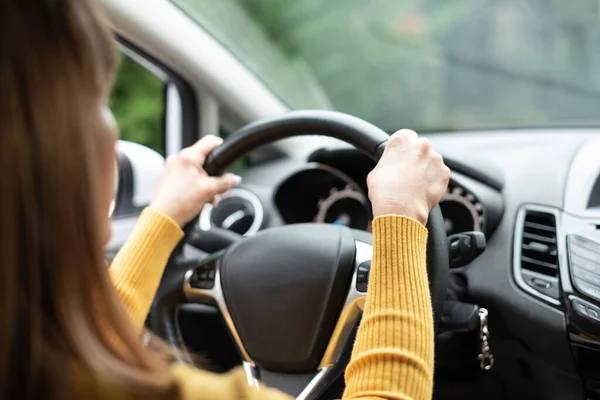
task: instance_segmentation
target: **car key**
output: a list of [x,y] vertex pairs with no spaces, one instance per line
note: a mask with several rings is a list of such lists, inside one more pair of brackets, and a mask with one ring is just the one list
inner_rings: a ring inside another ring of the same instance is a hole
[[481,352],[477,358],[480,364],[480,368],[484,371],[488,371],[492,369],[494,365],[494,357],[492,353],[489,345],[488,310],[484,308],[480,308],[478,313],[480,321],[480,330]]

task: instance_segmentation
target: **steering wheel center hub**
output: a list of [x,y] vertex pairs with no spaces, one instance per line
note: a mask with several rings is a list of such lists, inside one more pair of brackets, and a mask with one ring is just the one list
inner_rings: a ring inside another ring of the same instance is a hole
[[232,247],[223,258],[221,266],[221,284],[223,295],[240,338],[249,355],[258,366],[271,371],[292,372],[308,372],[316,369],[326,348],[345,300],[353,273],[356,249],[354,237],[350,229],[339,226],[315,224],[300,224],[266,230]]

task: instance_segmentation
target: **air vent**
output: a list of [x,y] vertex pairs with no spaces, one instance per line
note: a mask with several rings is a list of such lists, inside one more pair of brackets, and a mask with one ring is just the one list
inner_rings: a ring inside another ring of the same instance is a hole
[[559,270],[558,241],[556,217],[556,211],[552,209],[540,209],[532,207],[527,207],[519,212],[516,228],[515,239],[515,252],[514,267],[515,279],[521,288],[533,295],[554,304],[559,304]]
[[558,273],[558,269],[556,225],[555,216],[551,214],[530,211],[526,213],[523,228],[521,262],[522,268],[550,276],[557,277]]
[[207,230],[214,226],[230,230],[244,236],[250,236],[256,234],[260,229],[264,221],[264,210],[258,197],[253,193],[245,189],[239,188],[235,188],[230,190],[223,194],[216,205],[207,204],[201,212],[199,222],[200,229]]

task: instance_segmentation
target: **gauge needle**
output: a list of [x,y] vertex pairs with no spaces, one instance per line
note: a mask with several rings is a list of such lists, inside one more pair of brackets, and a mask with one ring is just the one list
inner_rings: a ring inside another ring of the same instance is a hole
[[245,216],[245,212],[242,210],[238,210],[230,215],[223,221],[221,225],[223,229],[228,229],[234,224],[240,220]]
[[345,213],[342,213],[333,223],[334,225],[338,225],[349,226],[351,221],[351,219],[349,215]]

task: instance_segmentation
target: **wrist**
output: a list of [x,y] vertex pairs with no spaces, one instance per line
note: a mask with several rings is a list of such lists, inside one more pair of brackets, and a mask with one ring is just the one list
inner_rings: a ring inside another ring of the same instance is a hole
[[373,217],[375,218],[383,216],[402,216],[410,218],[418,222],[424,226],[427,224],[429,213],[425,208],[421,209],[417,207],[410,207],[399,205],[386,204],[377,206],[373,205]]
[[183,220],[174,209],[161,205],[160,202],[153,202],[149,206],[149,208],[169,218],[181,228],[185,225],[186,221]]

